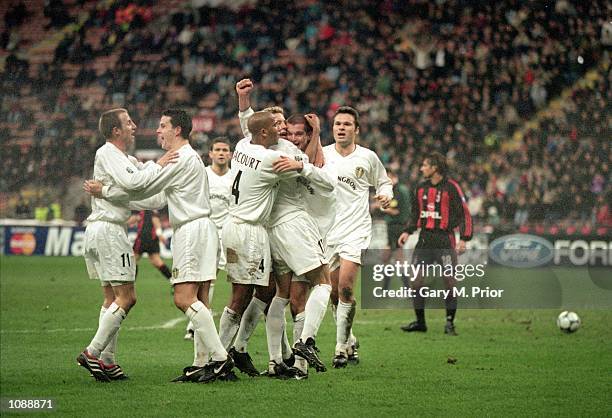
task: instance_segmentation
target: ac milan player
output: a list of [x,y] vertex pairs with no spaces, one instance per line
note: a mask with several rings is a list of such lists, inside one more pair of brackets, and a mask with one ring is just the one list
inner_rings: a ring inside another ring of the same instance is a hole
[[[166,240],[162,233],[161,222],[157,211],[146,211],[142,210],[136,215],[137,221],[137,237],[133,246],[136,264],[145,252],[148,254],[149,260],[154,267],[158,269],[165,278],[169,280],[172,276],[171,272],[160,256],[160,240],[166,245]],[[136,275],[138,275],[138,267],[136,267]]]
[[[436,151],[425,156],[420,170],[426,181],[419,185],[413,199],[411,222],[397,240],[401,248],[411,234],[420,228],[419,240],[415,248],[413,263],[438,264],[445,266],[449,264],[456,265],[457,261],[457,255],[465,252],[465,242],[472,238],[472,219],[468,209],[464,195],[458,183],[447,176],[447,163],[445,157]],[[414,307],[417,320],[400,328],[407,332],[427,332],[424,310],[425,302],[423,297],[419,295],[419,290],[423,285],[423,277],[416,277],[412,285],[415,290]],[[456,335],[454,321],[456,310],[456,298],[451,291],[445,300],[446,316],[445,334]],[[444,277],[446,288],[452,290],[456,282],[453,276]],[[458,226],[460,231],[460,240],[455,244],[455,231]]]

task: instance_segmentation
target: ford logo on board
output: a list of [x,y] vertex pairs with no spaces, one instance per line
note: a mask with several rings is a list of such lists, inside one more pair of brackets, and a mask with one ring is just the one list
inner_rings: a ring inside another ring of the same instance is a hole
[[541,237],[527,234],[512,234],[495,239],[489,246],[489,256],[495,263],[511,267],[526,268],[530,268],[544,265],[550,262],[553,257],[553,245],[547,240]]

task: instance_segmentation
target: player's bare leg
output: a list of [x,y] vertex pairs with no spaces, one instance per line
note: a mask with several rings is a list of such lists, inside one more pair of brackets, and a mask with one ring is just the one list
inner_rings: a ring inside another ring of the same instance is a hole
[[312,286],[312,290],[305,306],[305,316],[304,327],[300,337],[300,341],[295,344],[295,351],[307,360],[310,365],[316,368],[317,371],[325,371],[326,368],[319,358],[315,344],[315,338],[326,311],[332,289],[327,265],[322,265],[304,274]]

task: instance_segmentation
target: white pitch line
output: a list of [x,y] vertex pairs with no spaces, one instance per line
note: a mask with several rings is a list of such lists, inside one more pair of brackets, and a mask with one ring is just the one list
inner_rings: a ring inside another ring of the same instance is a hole
[[[0,334],[20,334],[43,333],[79,332],[92,332],[97,330],[93,328],[74,328],[70,329],[66,328],[61,328],[59,329],[33,330],[32,329],[18,330],[1,330]],[[125,327],[124,330],[129,331],[144,331],[148,330],[171,329],[181,323],[186,321],[186,317],[179,317],[165,322],[159,325],[149,326]]]
[[[0,334],[22,334],[45,333],[79,332],[95,332],[96,328],[60,328],[58,329],[34,330],[33,329],[15,330],[0,330]],[[122,329],[129,331],[145,331],[150,330],[171,329],[177,326],[177,325],[186,321],[186,317],[178,317],[158,325],[148,326],[126,327]],[[365,320],[356,320],[355,325],[395,325],[402,324],[406,321],[389,321]]]

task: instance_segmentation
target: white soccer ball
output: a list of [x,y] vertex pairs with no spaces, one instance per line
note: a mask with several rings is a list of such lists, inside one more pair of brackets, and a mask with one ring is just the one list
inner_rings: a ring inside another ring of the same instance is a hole
[[557,325],[562,332],[568,333],[572,333],[578,330],[581,324],[580,317],[574,312],[568,311],[564,311],[560,313],[557,319]]

